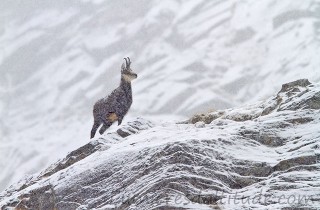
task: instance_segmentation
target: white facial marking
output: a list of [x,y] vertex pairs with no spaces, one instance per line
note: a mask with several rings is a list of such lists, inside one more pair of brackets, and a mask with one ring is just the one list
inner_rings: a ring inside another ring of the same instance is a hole
[[127,82],[130,82],[136,78],[135,76],[131,75],[124,74],[123,77]]

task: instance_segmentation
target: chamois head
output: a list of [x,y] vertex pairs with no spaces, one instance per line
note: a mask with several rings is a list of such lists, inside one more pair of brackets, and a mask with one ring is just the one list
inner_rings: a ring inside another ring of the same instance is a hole
[[129,57],[123,59],[126,61],[122,64],[121,69],[121,76],[125,81],[130,82],[135,79],[137,78],[137,74],[133,72],[131,68],[130,69],[131,62]]

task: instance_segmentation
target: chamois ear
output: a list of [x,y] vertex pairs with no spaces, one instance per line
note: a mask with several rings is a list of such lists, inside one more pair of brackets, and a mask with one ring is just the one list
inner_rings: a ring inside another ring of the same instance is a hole
[[121,71],[124,71],[125,69],[125,63],[122,63],[121,67]]

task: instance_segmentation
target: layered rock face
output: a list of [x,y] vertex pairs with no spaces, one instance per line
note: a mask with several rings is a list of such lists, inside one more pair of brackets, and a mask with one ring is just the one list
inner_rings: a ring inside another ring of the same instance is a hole
[[132,63],[132,69],[140,76],[133,84],[133,103],[127,117],[152,115],[158,118],[176,115],[182,116],[180,120],[213,108],[220,109],[235,107],[267,98],[276,92],[282,84],[305,77],[315,82],[320,82],[319,68],[320,64],[320,0],[242,0],[145,0],[133,1],[123,0],[105,1],[101,0],[31,1],[23,4],[19,1],[2,0],[0,4],[0,154],[0,191],[21,179],[22,175],[37,173],[59,158],[65,157],[67,153],[85,144],[93,123],[92,110],[95,101],[107,95],[119,85],[121,66],[124,57],[130,56]]
[[299,80],[284,85],[276,95],[265,101],[233,109],[220,110],[205,114],[197,115],[186,121],[161,123],[138,118],[122,127],[116,132],[106,134],[103,138],[96,139],[69,154],[64,158],[40,173],[26,178],[5,190],[0,196],[0,209],[44,209],[66,210],[103,209],[300,209],[319,209],[320,202],[320,84],[312,84],[307,80]]

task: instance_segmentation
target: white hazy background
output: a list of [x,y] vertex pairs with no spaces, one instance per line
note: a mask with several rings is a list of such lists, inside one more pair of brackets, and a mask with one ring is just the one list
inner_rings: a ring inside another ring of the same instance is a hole
[[126,120],[138,116],[152,119],[185,118],[195,113],[226,108],[265,99],[280,89],[282,83],[301,78],[307,78],[313,82],[320,82],[320,1],[314,0],[295,1],[291,0],[183,0],[154,1],[148,0],[127,0],[91,1],[87,0],[49,1],[3,0],[0,4],[0,190],[28,174],[37,172],[76,148],[88,142],[92,123],[92,107],[95,101],[111,92],[118,85],[120,78],[120,66],[124,56],[130,56],[132,60],[132,68],[140,75],[133,83],[134,102]]

